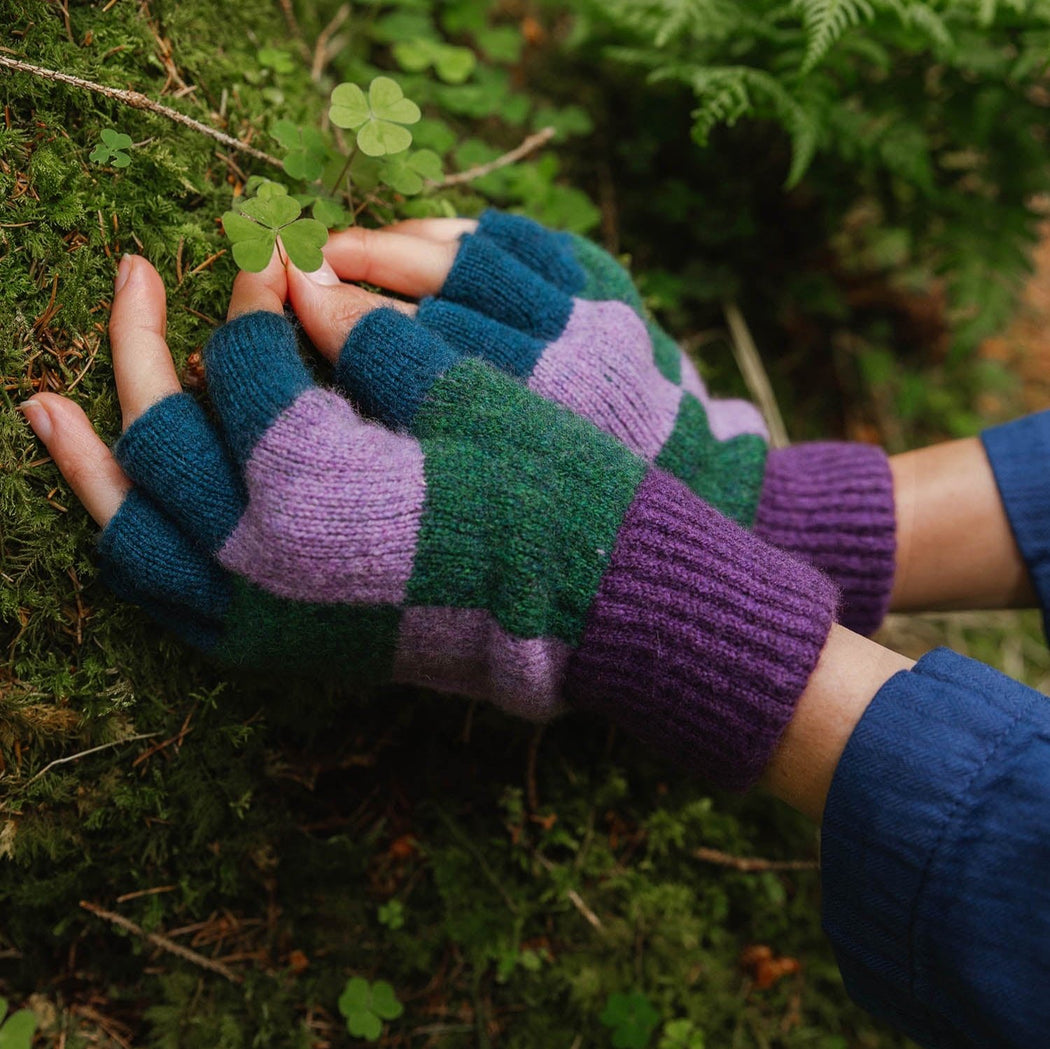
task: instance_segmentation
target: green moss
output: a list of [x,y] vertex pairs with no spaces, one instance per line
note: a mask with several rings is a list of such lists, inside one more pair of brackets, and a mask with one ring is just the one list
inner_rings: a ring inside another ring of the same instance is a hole
[[[424,1028],[447,1047],[607,1045],[599,1016],[610,992],[643,991],[665,1019],[690,1018],[712,1046],[902,1045],[848,1004],[819,927],[816,876],[755,877],[698,863],[692,851],[701,844],[742,855],[813,856],[813,831],[769,801],[713,798],[590,720],[572,717],[543,734],[449,698],[394,690],[368,694],[219,672],[100,588],[92,556],[95,529],[13,406],[40,387],[69,392],[106,440],[114,440],[120,423],[105,328],[115,266],[122,251],[141,252],[158,266],[169,293],[169,343],[180,370],[224,313],[234,268],[216,223],[242,174],[274,172],[241,156],[228,158],[197,133],[75,87],[2,70],[0,80],[0,429],[0,990],[16,1005],[35,992],[58,1009],[40,1044],[105,1045],[99,1015],[132,1044],[156,1048],[342,1045],[336,1001],[349,974],[390,980],[407,1010],[389,1029],[392,1045],[422,1044]],[[271,149],[265,130],[276,115],[319,125],[327,91],[336,78],[364,80],[390,56],[371,34],[389,10],[355,4],[342,52],[316,85],[277,4],[228,6],[196,0],[57,5],[47,0],[0,0],[5,46],[38,64],[149,95]],[[561,179],[555,153],[540,163],[493,173],[485,182],[497,201],[585,228],[597,212]],[[736,961],[742,946],[755,941],[804,959],[805,977],[750,996]],[[164,951],[82,909],[87,899],[238,971],[241,985]],[[491,152],[515,146],[523,129],[498,124],[485,97],[485,118],[449,117],[453,142],[492,132]],[[105,126],[132,136],[131,165],[119,172],[87,160]],[[1047,672],[1032,642],[1036,629],[1005,623],[986,633],[988,646],[1017,637],[1031,679]],[[311,43],[340,5],[294,4]],[[296,57],[290,74],[259,69],[256,54],[267,45]],[[394,897],[404,905],[404,926],[394,930],[378,921],[378,906]],[[411,95],[428,106],[442,91],[423,77],[402,78]],[[483,200],[467,188],[447,197],[460,211],[477,212]],[[486,22],[482,6],[459,0],[460,26]],[[631,163],[653,166],[652,154],[634,149]],[[492,84],[521,80],[526,64]]]

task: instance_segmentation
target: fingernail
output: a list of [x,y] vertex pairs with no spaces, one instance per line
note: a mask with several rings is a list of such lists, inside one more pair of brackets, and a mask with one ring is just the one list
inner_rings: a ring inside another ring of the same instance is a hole
[[37,437],[46,444],[51,438],[53,431],[53,425],[47,410],[41,402],[30,399],[21,404],[20,408]]
[[114,284],[114,292],[116,293],[120,291],[126,282],[131,273],[133,254],[130,253],[123,254],[119,263],[117,273]]
[[305,274],[310,280],[316,284],[324,286],[333,286],[341,283],[339,278],[326,259],[324,259],[321,265],[317,270]]

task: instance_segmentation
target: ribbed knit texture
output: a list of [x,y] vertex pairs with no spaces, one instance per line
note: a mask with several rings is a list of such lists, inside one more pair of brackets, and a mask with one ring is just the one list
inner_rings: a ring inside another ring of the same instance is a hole
[[752,785],[767,765],[818,660],[835,614],[836,589],[824,575],[759,541],[711,509],[671,476],[653,470],[642,484],[621,529],[581,643],[569,662],[565,693],[572,704],[603,712],[670,758],[724,787],[742,790]]
[[896,529],[893,484],[887,458],[882,449],[866,444],[840,442],[803,444],[770,452],[754,525],[756,535],[816,566],[832,577],[841,589],[840,622],[854,631],[868,635],[878,628],[888,608],[895,573]]
[[848,742],[831,783],[822,828],[823,924],[835,950],[848,992],[857,1002],[925,1046],[941,1049],[1025,1049],[1046,1044],[1050,1023],[1050,876],[1050,699],[982,665],[940,648],[922,658],[911,671],[896,674],[878,691]]

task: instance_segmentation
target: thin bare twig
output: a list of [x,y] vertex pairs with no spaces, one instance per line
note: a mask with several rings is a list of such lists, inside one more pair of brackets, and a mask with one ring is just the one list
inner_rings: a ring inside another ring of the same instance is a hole
[[557,131],[552,127],[546,127],[525,139],[520,145],[489,162],[476,166],[465,171],[452,174],[439,181],[431,181],[427,183],[429,188],[438,189],[471,182],[501,168],[514,163],[540,148],[552,139]]
[[769,427],[771,445],[775,447],[785,447],[790,443],[782,416],[758,350],[742,312],[735,302],[723,303],[724,312],[731,337],[733,353],[747,385]]
[[310,56],[309,49],[305,42],[301,28],[296,17],[292,2],[292,0],[279,0],[279,4],[282,9],[290,35],[295,41],[301,57],[305,60],[309,60]]
[[699,847],[692,852],[695,858],[704,862],[726,867],[745,873],[779,871],[806,871],[819,869],[819,863],[815,860],[791,860],[779,861],[737,856],[706,847]]
[[68,84],[88,90],[123,103],[134,109],[144,110],[164,117],[214,139],[231,149],[246,153],[271,165],[280,168],[284,166],[280,160],[221,131],[161,104],[138,92],[110,87],[59,71],[38,66],[0,54],[0,66],[27,73],[44,79]]
[[578,911],[593,928],[600,931],[604,928],[600,919],[597,915],[586,903],[577,891],[571,888],[566,891],[566,896]]
[[[599,931],[604,931],[604,927],[600,918],[575,889],[568,888],[565,895],[577,910],[592,927]],[[534,856],[548,872],[553,872],[555,868],[554,864],[543,855],[538,853]]]
[[159,948],[207,970],[215,973],[234,983],[241,983],[243,978],[225,965],[206,957],[179,944],[160,934],[148,932],[126,917],[108,910],[88,901],[80,900],[80,906],[91,913],[146,940]]
[[123,744],[156,737],[160,733],[147,733],[111,741],[83,751],[54,760],[39,771],[25,783],[25,788],[57,766],[74,761],[97,752]]
[[334,35],[350,16],[351,10],[349,3],[343,3],[330,21],[319,33],[315,46],[311,67],[311,78],[315,83],[320,82],[323,72],[329,61],[339,49],[332,47],[330,43]]

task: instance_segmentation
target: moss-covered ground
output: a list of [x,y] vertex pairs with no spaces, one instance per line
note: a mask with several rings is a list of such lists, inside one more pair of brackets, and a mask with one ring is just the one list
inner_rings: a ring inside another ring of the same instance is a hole
[[[187,382],[198,381],[196,355],[223,310],[234,270],[216,221],[247,173],[266,168],[196,133],[79,88],[0,68],[0,980],[0,993],[41,1018],[36,1045],[230,1049],[351,1045],[337,1002],[350,975],[390,981],[406,1011],[384,1028],[383,1045],[572,1049],[615,1044],[601,1017],[611,994],[641,992],[660,1017],[645,1046],[882,1049],[905,1044],[850,1005],[819,927],[818,877],[814,870],[745,870],[734,857],[814,861],[818,845],[812,827],[772,801],[718,796],[660,765],[603,725],[575,715],[541,733],[452,698],[390,690],[367,694],[221,674],[100,587],[92,557],[95,529],[15,408],[36,389],[75,397],[108,441],[118,434],[118,414],[105,329],[112,279],[121,252],[142,252],[159,267],[170,293],[169,345]],[[279,3],[0,0],[1,54],[150,95],[241,138],[263,143],[266,113],[316,120],[321,98]],[[1048,667],[1033,626],[1010,620],[958,626],[954,642],[1037,683]],[[135,143],[127,169],[88,160],[105,126],[127,133]],[[313,42],[338,5],[296,5],[303,41]],[[259,71],[258,51],[269,45],[297,54],[295,68],[279,77]],[[758,946],[787,961],[779,980],[746,949]],[[904,636],[921,647],[945,636],[939,621],[922,627]]]

